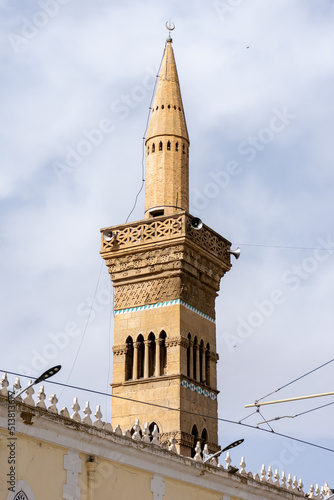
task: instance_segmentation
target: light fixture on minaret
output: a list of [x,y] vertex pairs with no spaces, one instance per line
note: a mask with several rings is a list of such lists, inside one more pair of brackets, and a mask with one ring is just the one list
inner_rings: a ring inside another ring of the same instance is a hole
[[187,456],[195,456],[194,446],[199,440],[202,446],[208,445],[209,454],[218,452],[217,362],[215,316],[215,301],[222,276],[231,269],[230,254],[238,258],[238,250],[231,252],[231,243],[204,224],[200,219],[189,214],[189,148],[190,144],[170,32],[175,26],[170,23],[165,25],[169,31],[165,48],[145,142],[146,156],[145,213],[143,220],[101,229],[101,255],[106,262],[115,291],[114,308],[115,314],[113,356],[112,406],[112,424],[131,429],[134,419],[138,417],[143,426],[147,421],[151,430],[158,426],[162,442],[174,437],[178,451]]

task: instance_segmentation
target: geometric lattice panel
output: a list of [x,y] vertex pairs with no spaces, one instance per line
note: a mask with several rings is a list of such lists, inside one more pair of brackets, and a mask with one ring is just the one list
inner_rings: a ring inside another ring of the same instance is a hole
[[114,306],[115,310],[158,302],[179,298],[180,286],[180,280],[176,276],[171,278],[164,278],[151,280],[124,285],[116,286],[115,289],[115,304]]

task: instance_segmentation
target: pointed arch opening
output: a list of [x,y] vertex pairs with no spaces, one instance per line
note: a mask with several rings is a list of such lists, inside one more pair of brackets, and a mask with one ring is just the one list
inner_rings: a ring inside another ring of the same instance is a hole
[[185,145],[183,143],[182,149],[184,155],[186,151],[185,150]]
[[169,140],[167,143],[167,150],[170,151],[171,149],[171,144]]
[[148,355],[149,359],[148,364],[149,362],[149,371],[148,375],[149,377],[153,377],[155,373],[156,352],[156,345],[155,336],[153,332],[151,332],[148,337]]
[[191,377],[191,335],[189,332],[187,338],[188,339],[187,354],[187,376],[190,377]]
[[198,430],[196,425],[193,425],[192,432],[191,432],[193,439],[193,446],[191,452],[191,457],[194,458],[195,454],[196,454],[195,449],[198,439]]
[[206,385],[210,385],[210,345],[211,344],[207,343],[205,357],[205,368],[206,374],[205,372],[206,380]]
[[162,151],[163,149],[163,144],[161,140],[159,143],[159,151]]
[[204,343],[202,339],[199,346],[199,380],[200,382],[204,382],[205,373],[203,372],[206,370],[203,370],[204,352]]
[[167,357],[166,338],[167,336],[165,331],[162,331],[159,336],[160,359],[160,374],[162,375],[166,375],[167,373]]
[[137,344],[138,354],[137,352],[138,358],[138,369],[137,378],[143,378],[144,376],[144,359],[145,355],[144,344],[144,339],[142,334],[140,334],[137,338]]
[[208,434],[206,429],[204,428],[201,435],[201,447],[203,451],[205,444],[208,444]]
[[159,433],[160,434],[159,426],[155,423],[157,422],[152,421],[149,426],[150,435],[150,439],[152,442],[153,437],[153,433],[155,426],[156,426]]
[[126,345],[125,366],[125,380],[132,380],[133,378],[133,367],[134,353],[133,340],[131,336],[128,336],[126,340]]
[[175,145],[175,150],[178,151],[179,149],[179,145],[177,141]]
[[197,367],[198,345],[197,337],[194,338],[193,347],[193,377],[196,381],[198,375],[197,371]]
[[155,151],[155,143],[153,143],[152,146],[152,153],[156,152]]

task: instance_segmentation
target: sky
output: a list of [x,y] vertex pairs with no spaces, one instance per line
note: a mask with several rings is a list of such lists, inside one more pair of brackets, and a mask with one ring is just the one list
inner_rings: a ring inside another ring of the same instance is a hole
[[[108,273],[100,254],[100,228],[123,223],[130,214],[142,181],[142,147],[154,84],[168,33],[164,24],[169,18],[174,22],[173,43],[190,139],[190,212],[241,249],[241,256],[222,280],[216,304],[218,365],[219,417],[256,426],[260,421],[299,414],[334,401],[334,396],[261,407],[261,415],[243,407],[284,386],[266,400],[286,398],[333,391],[334,362],[289,385],[285,385],[334,358],[333,313],[334,254],[333,203],[334,175],[332,155],[334,116],[333,89],[334,3],[329,0],[219,0],[112,2],[105,0],[44,0],[24,2],[0,0],[1,33],[1,144],[0,199],[1,333],[0,370],[35,376],[58,362],[63,368],[53,381],[109,393],[112,370],[111,350],[113,329],[112,290]],[[244,455],[247,470],[259,473],[262,463],[303,479],[306,492],[311,484],[333,484],[333,405],[292,418],[269,422],[274,431],[332,449],[328,451],[262,431],[224,422],[219,423],[219,441],[222,446],[242,437],[246,441],[230,453],[236,466]],[[94,412],[99,403],[105,420],[110,418],[110,397],[62,388],[49,383],[44,385],[48,397],[56,392],[60,407],[70,407],[76,395],[82,410],[88,399]],[[142,220],[144,212],[144,189],[129,220]]]

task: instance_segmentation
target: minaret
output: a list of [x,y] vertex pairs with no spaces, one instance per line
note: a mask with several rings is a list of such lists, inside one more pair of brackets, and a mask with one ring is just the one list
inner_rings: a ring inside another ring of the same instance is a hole
[[172,39],[168,37],[161,66],[157,88],[146,138],[146,176],[145,219],[158,215],[170,215],[182,211],[189,211],[189,140],[174,55],[172,45]]
[[145,220],[102,229],[102,255],[109,269],[115,292],[114,310],[115,314],[114,333],[112,394],[126,399],[112,398],[112,425],[119,424],[123,430],[132,428],[137,417],[143,427],[147,421],[152,431],[157,424],[161,441],[167,441],[174,436],[179,453],[193,457],[195,444],[199,439],[204,447],[207,442],[210,452],[218,451],[217,364],[215,317],[215,302],[221,278],[230,268],[230,242],[205,225],[197,224],[189,213],[188,158],[189,141],[173,50],[170,36],[166,45],[146,140],[146,166]]

